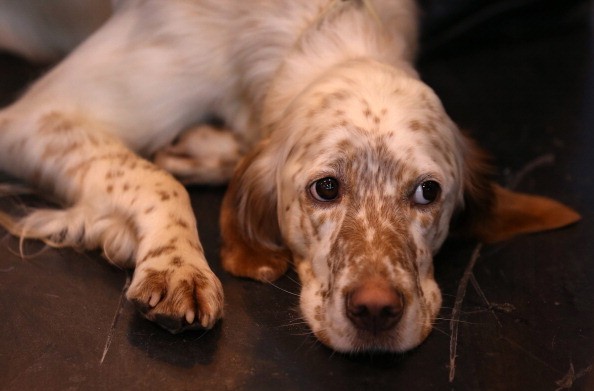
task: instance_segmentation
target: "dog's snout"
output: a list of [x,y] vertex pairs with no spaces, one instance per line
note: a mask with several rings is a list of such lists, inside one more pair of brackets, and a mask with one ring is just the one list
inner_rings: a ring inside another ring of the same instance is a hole
[[375,334],[393,328],[400,320],[404,311],[405,304],[402,293],[390,286],[384,282],[379,282],[374,280],[365,283],[351,290],[346,296],[346,313],[348,318],[357,329]]

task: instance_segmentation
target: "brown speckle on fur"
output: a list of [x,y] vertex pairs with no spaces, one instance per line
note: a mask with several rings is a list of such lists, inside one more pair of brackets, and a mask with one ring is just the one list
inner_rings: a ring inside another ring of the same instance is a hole
[[40,134],[57,134],[61,137],[66,137],[63,135],[72,131],[77,125],[72,116],[69,116],[59,112],[50,112],[40,118],[38,128]]
[[157,195],[159,196],[161,201],[166,201],[170,199],[171,198],[170,194],[165,191],[157,191]]
[[177,250],[177,247],[172,245],[165,245],[167,246],[162,246],[154,248],[148,251],[146,255],[141,259],[137,263],[140,264],[152,258],[160,257],[160,256],[169,254]]

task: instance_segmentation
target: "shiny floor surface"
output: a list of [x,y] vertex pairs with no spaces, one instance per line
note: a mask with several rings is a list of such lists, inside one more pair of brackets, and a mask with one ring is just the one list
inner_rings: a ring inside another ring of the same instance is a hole
[[[189,188],[208,258],[223,282],[226,295],[226,318],[213,330],[172,335],[140,317],[122,295],[129,274],[108,265],[99,254],[46,249],[37,243],[24,243],[25,259],[19,257],[19,242],[0,231],[0,390],[137,390],[435,390],[594,390],[594,67],[592,61],[592,30],[587,7],[577,7],[569,22],[533,33],[515,33],[514,25],[485,33],[480,28],[432,46],[430,33],[419,62],[422,76],[438,92],[453,119],[468,130],[493,154],[503,184],[517,183],[518,189],[554,197],[579,210],[584,219],[577,225],[557,231],[521,237],[498,245],[483,247],[466,286],[459,287],[476,244],[449,241],[436,259],[436,277],[444,293],[444,303],[433,333],[418,349],[403,355],[339,355],[322,346],[312,337],[296,311],[299,287],[293,272],[270,286],[226,275],[219,267],[218,213],[224,188]],[[6,105],[40,70],[5,53],[0,56],[0,102]],[[2,210],[14,210],[16,203],[37,204],[37,199],[24,197],[0,199]],[[452,307],[464,291],[457,332],[451,330]],[[483,41],[476,34],[489,34]]]

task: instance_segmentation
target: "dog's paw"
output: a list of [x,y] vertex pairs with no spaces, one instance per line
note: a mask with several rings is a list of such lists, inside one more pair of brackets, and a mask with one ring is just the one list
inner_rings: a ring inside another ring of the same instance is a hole
[[219,130],[207,125],[202,125],[184,132],[175,143],[157,152],[154,157],[155,164],[172,174],[185,184],[223,184],[228,182],[233,174],[235,168],[242,155],[243,146],[239,139],[229,131]]
[[221,284],[217,277],[209,269],[203,270],[195,266],[186,266],[181,268],[159,270],[152,268],[140,268],[136,270],[131,284],[127,292],[127,298],[134,303],[141,313],[148,319],[155,322],[172,333],[177,333],[185,330],[202,328],[209,329],[222,317],[223,307],[223,292]]

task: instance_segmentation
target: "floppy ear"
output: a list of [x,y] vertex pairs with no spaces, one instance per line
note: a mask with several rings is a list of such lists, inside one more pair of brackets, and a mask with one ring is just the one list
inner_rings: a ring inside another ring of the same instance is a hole
[[283,247],[277,216],[277,191],[275,170],[278,164],[273,153],[268,148],[270,141],[265,139],[249,154],[241,162],[235,172],[223,200],[220,221],[223,244],[221,252],[222,264],[225,270],[237,276],[250,278],[262,281],[273,281],[286,272],[291,253]]
[[514,192],[493,184],[495,199],[490,221],[484,225],[478,225],[475,233],[478,238],[487,243],[491,243],[505,240],[520,234],[532,233],[559,228],[572,224],[580,220],[581,216],[570,208],[550,198]]
[[465,226],[465,230],[483,242],[490,243],[506,240],[518,235],[537,232],[559,228],[572,224],[580,220],[581,216],[570,208],[554,200],[545,197],[525,194],[512,191],[495,184],[490,179],[490,172],[485,156],[471,140],[464,136],[464,142],[466,146],[464,196],[465,209],[463,213],[462,222]]

